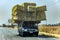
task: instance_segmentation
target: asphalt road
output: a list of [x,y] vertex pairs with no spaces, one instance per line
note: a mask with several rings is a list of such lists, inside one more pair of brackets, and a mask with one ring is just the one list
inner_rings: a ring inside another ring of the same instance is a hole
[[60,39],[51,37],[44,36],[40,36],[40,35],[37,37],[30,37],[32,36],[28,37],[23,37],[19,36],[17,30],[12,29],[10,28],[0,27],[0,40],[60,40]]

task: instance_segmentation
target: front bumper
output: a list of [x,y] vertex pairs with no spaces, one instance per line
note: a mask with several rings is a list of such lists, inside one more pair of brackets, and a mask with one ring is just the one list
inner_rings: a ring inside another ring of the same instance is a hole
[[26,35],[38,35],[38,32],[22,32]]
[[34,32],[32,33],[28,32],[24,32],[24,35],[27,36],[33,36],[37,35],[38,37],[38,32]]

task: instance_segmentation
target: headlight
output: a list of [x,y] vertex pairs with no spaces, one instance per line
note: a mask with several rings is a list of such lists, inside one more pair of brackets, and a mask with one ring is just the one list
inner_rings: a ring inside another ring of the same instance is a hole
[[34,30],[37,31],[39,30]]
[[27,31],[27,29],[24,29],[24,31]]
[[22,28],[23,31],[27,31],[27,29]]

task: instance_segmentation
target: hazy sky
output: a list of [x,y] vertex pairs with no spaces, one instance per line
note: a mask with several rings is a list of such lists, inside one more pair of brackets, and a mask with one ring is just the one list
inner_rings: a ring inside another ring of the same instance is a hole
[[[60,1],[58,0],[0,0],[0,24],[6,23],[7,25],[8,23],[8,19],[11,19],[12,9],[13,6],[17,4],[21,4],[25,2],[33,2],[37,4],[37,6],[46,5],[47,7],[46,16],[47,20],[47,24],[52,24],[59,23],[60,21]],[[43,21],[42,23],[44,23]]]

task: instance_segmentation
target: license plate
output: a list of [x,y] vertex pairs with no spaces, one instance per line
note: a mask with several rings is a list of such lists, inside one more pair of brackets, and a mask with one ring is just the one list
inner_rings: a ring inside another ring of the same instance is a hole
[[30,31],[30,33],[34,33],[32,32]]

